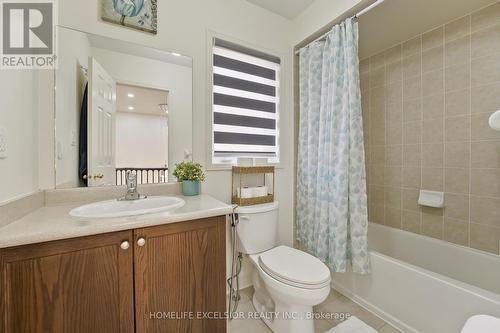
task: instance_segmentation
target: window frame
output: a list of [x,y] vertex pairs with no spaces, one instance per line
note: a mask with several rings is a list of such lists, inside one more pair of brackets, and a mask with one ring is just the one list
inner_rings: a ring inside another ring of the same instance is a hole
[[[207,122],[208,138],[207,142],[206,167],[207,170],[227,170],[232,168],[237,162],[237,157],[228,157],[228,159],[233,159],[233,161],[226,163],[214,163],[213,157],[214,151],[214,139],[213,122],[214,120],[213,103],[213,47],[215,38],[239,45],[276,57],[280,59],[280,68],[278,72],[277,80],[279,84],[277,94],[278,100],[276,114],[276,124],[277,158],[269,158],[263,157],[258,160],[267,160],[264,165],[272,165],[278,168],[282,168],[281,143],[282,145],[281,134],[281,113],[283,109],[284,87],[283,81],[284,77],[285,57],[275,50],[270,50],[260,46],[209,30],[207,32],[207,69],[206,73],[207,77],[207,105],[208,111]],[[263,162],[259,162],[261,165]]]

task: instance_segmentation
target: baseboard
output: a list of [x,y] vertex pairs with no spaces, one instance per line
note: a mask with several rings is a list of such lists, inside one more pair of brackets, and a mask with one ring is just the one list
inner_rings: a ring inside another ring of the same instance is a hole
[[362,307],[371,312],[391,325],[396,328],[405,333],[422,333],[417,330],[409,326],[403,322],[391,315],[381,309],[373,304],[367,301],[363,298],[351,292],[351,291],[336,283],[332,279],[331,287],[357,304]]

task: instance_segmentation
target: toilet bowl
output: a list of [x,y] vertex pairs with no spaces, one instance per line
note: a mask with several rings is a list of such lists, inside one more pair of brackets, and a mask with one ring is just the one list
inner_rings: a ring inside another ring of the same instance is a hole
[[328,267],[318,259],[311,255],[299,250],[286,246],[276,246],[277,225],[278,217],[277,213],[278,203],[247,207],[239,207],[234,210],[239,216],[239,223],[237,227],[238,244],[240,252],[247,254],[254,267],[254,271],[252,280],[255,292],[252,299],[256,311],[262,313],[260,317],[273,332],[280,333],[314,333],[313,307],[326,299],[330,291],[331,276]]

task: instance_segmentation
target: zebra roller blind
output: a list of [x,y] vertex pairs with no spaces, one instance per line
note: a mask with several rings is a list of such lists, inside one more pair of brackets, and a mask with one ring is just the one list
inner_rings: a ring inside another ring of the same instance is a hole
[[238,157],[266,157],[277,163],[279,153],[278,138],[279,82],[280,58],[215,38],[213,48],[213,158],[215,163],[220,163]]

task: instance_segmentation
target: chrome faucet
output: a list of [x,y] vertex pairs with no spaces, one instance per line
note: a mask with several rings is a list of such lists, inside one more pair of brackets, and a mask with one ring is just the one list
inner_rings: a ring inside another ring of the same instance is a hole
[[145,198],[147,197],[142,195],[138,192],[137,187],[137,176],[131,172],[129,170],[126,175],[126,180],[127,190],[126,195],[122,197],[117,200],[136,200]]

